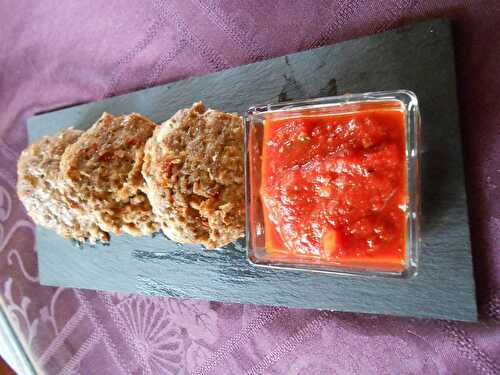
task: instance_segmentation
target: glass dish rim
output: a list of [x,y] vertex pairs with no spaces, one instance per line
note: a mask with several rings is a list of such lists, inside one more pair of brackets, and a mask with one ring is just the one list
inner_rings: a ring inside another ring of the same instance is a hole
[[[421,123],[418,99],[414,92],[407,90],[394,90],[390,91],[378,91],[305,99],[251,106],[244,117],[245,136],[244,143],[245,200],[246,206],[246,234],[245,244],[247,261],[253,266],[274,269],[324,273],[345,276],[378,277],[405,279],[413,278],[418,274],[419,266],[421,242],[420,229],[420,219],[421,215],[420,198],[421,191],[420,186]],[[268,114],[277,114],[308,109],[318,109],[350,104],[377,102],[396,101],[401,102],[405,115],[405,134],[407,171],[408,209],[406,226],[407,232],[406,261],[404,270],[400,272],[358,268],[337,267],[330,265],[284,262],[258,261],[257,256],[250,253],[257,251],[251,244],[252,228],[250,220],[251,201],[250,196],[251,183],[249,174],[250,162],[248,153],[249,149],[249,140],[248,133],[255,118],[261,118]]]
[[292,109],[296,110],[304,108],[304,109],[319,108],[327,106],[346,104],[354,104],[360,102],[365,102],[387,100],[398,100],[403,103],[407,107],[418,106],[418,100],[416,94],[410,90],[389,90],[385,91],[373,91],[362,93],[350,93],[341,95],[321,97],[309,99],[303,99],[293,100],[277,103],[264,104],[251,106],[247,111],[247,116],[252,115],[268,113],[276,113],[285,112]]

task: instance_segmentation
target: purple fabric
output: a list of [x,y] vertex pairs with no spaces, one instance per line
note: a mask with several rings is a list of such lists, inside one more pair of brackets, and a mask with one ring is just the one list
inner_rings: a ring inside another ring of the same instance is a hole
[[[93,2],[0,0],[0,296],[16,329],[38,369],[46,374],[222,374],[226,373],[271,374],[500,374],[500,32],[500,5],[498,1],[435,0],[339,1],[217,1],[213,0],[137,1],[97,0]],[[38,284],[33,228],[15,194],[15,167],[18,154],[27,144],[26,119],[35,112],[118,94],[141,88],[377,32],[409,22],[436,16],[450,16],[455,22],[457,71],[476,279],[481,322],[477,324],[411,319],[170,299],[46,287]]]

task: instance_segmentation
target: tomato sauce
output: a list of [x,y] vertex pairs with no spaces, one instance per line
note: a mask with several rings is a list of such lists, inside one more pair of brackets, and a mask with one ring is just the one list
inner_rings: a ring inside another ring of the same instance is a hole
[[265,121],[262,153],[261,186],[260,196],[263,204],[266,250],[268,257],[279,261],[328,264],[357,268],[393,271],[403,271],[405,262],[406,222],[405,216],[407,200],[404,113],[401,108],[371,106],[347,113],[325,113],[309,114],[305,112],[299,116],[269,118]]

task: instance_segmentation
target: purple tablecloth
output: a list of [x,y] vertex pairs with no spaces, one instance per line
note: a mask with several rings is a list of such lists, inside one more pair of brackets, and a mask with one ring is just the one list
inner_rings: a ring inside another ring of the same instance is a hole
[[[48,374],[223,374],[227,373],[270,374],[500,374],[500,5],[499,1],[401,0],[373,1],[217,1],[213,0],[139,1],[0,1],[0,295],[23,342],[39,370]],[[36,112],[91,100],[314,47],[380,31],[419,19],[447,15],[455,21],[456,56],[476,280],[481,321],[477,324],[410,319],[160,298],[46,287],[38,284],[33,228],[15,194],[15,164],[20,151],[27,145],[26,119]]]

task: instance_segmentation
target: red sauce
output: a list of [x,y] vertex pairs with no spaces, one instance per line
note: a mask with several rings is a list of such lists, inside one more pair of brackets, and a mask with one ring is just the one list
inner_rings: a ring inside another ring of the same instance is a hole
[[304,114],[297,117],[267,119],[265,123],[262,156],[262,176],[261,195],[264,213],[266,250],[270,259],[292,262],[305,262],[333,264],[357,268],[368,268],[380,270],[400,271],[404,268],[405,254],[405,212],[407,199],[404,116],[402,109],[388,106],[376,107],[372,105],[350,113],[330,113]]

